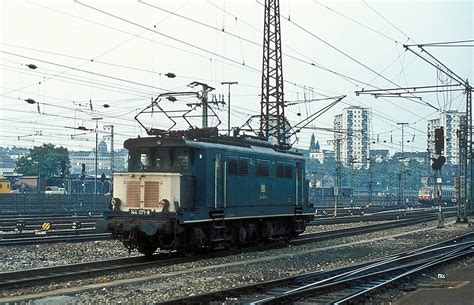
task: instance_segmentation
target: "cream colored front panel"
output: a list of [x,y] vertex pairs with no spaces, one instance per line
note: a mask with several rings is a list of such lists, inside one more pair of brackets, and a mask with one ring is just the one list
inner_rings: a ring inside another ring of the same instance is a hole
[[118,173],[114,175],[114,181],[113,196],[121,200],[121,211],[127,211],[131,208],[142,208],[154,210],[158,210],[158,202],[162,199],[167,199],[171,202],[170,211],[175,211],[174,202],[180,202],[180,179],[181,175],[176,173]]

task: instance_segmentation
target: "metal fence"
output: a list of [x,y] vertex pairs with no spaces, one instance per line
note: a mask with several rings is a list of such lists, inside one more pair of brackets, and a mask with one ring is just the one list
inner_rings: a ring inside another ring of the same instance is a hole
[[17,194],[14,193],[10,194],[0,194],[0,213],[6,214],[15,213],[22,213],[26,214],[39,213],[52,213],[56,214],[76,212],[96,212],[102,212],[106,209],[110,199],[109,195],[95,194],[51,194],[25,193]]

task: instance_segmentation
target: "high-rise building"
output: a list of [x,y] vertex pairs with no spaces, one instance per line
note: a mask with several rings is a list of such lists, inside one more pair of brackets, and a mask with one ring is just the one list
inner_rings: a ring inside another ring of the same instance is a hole
[[466,116],[463,112],[460,112],[451,110],[440,113],[439,118],[428,121],[427,131],[428,135],[428,150],[430,153],[431,157],[435,157],[435,149],[434,145],[435,141],[435,129],[439,127],[444,127],[444,155],[446,158],[446,162],[455,165],[459,165],[459,142],[457,132],[460,128],[461,118]]
[[[343,109],[343,113],[335,116],[334,119],[334,137],[335,153],[339,155],[339,159],[342,164],[351,166],[355,168],[366,168],[369,164],[368,160],[369,156],[369,126],[370,124],[369,109],[356,106],[351,106]],[[338,144],[340,149],[338,150]]]

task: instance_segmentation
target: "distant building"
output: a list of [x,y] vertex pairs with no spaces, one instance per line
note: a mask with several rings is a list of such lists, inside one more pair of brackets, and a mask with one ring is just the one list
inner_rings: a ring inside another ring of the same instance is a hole
[[317,151],[321,150],[320,149],[319,141],[316,141],[315,138],[314,132],[311,137],[310,146],[310,152]]
[[446,158],[446,162],[455,165],[459,165],[459,142],[457,132],[460,128],[461,118],[466,116],[463,112],[453,111],[452,110],[440,113],[440,117],[437,119],[429,120],[427,128],[428,134],[428,149],[431,154],[431,157],[435,157],[434,154],[435,151],[434,146],[434,130],[439,127],[444,127],[444,155]]
[[315,160],[319,161],[319,163],[323,164],[329,160],[331,159],[334,160],[334,151],[328,150],[321,150],[320,147],[319,141],[316,141],[315,137],[313,132],[311,137],[309,153],[309,159]]
[[396,152],[392,157],[392,159],[407,163],[410,160],[414,160],[418,162],[419,163],[425,163],[427,159],[427,152],[406,152],[402,153],[400,152]]
[[[82,170],[82,164],[85,164],[86,174],[91,175],[95,175],[95,149],[91,151],[71,151],[69,155],[71,167],[71,174],[80,174]],[[108,151],[106,141],[102,141],[98,144],[97,165],[97,171],[98,175],[104,174],[110,177],[112,162],[112,155]],[[114,151],[114,172],[126,171],[128,164],[128,152],[123,149]]]
[[330,150],[317,150],[319,151],[310,152],[309,158],[313,160],[315,160],[319,161],[319,163],[323,164],[328,161],[331,160],[331,161],[335,159],[335,156],[334,151]]
[[368,164],[369,150],[369,128],[370,122],[369,113],[369,109],[356,106],[351,106],[342,110],[344,113],[334,116],[334,129],[335,151],[337,155],[337,140],[340,144],[339,158],[343,165],[350,165],[355,168],[367,168]]
[[16,162],[5,152],[0,152],[0,174],[9,175],[13,175],[15,170],[16,164]]

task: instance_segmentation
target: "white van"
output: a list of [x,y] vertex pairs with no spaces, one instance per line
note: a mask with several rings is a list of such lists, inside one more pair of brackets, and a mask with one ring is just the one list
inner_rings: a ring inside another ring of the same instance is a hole
[[45,190],[45,194],[66,194],[65,188],[63,188],[56,186],[46,186]]

